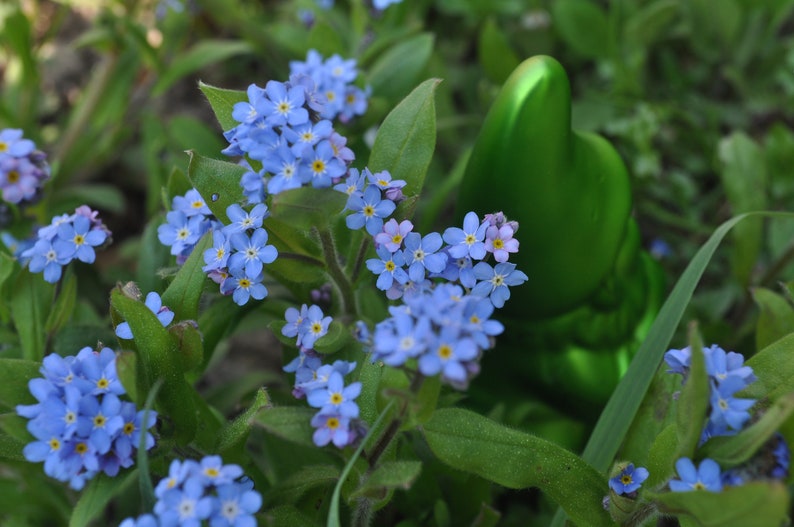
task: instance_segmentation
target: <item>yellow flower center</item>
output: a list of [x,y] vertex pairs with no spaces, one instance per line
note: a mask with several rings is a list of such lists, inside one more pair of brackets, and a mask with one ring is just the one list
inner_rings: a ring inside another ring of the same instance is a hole
[[94,426],[96,428],[102,428],[104,427],[106,423],[106,417],[100,414],[95,416],[93,420]]
[[73,241],[76,246],[80,246],[84,244],[85,240],[84,236],[79,234],[75,234],[74,238],[73,236]]
[[325,170],[325,165],[324,161],[320,160],[315,160],[312,164],[312,170],[317,174],[323,173]]
[[341,404],[344,400],[343,395],[337,392],[331,395],[330,399],[332,404],[337,405]]
[[[60,450],[61,444],[60,440],[57,438],[52,438],[49,442],[50,450],[55,451]],[[2,144],[1,142],[0,145]]]
[[133,422],[124,423],[123,432],[125,435],[130,435],[134,432],[135,428],[134,424]]
[[502,239],[498,238],[493,241],[493,247],[496,249],[501,249],[504,247],[504,243]]
[[81,455],[83,455],[88,452],[88,447],[86,443],[82,442],[81,443],[77,443],[75,446],[75,452]]
[[363,211],[362,211],[365,217],[372,217],[374,214],[374,207],[370,205],[366,205],[365,207],[364,205]]
[[395,234],[392,238],[392,243],[399,245],[402,241],[403,240],[403,236],[399,234]]
[[287,114],[290,110],[290,105],[287,101],[283,101],[278,104],[277,111],[282,114]]
[[393,261],[390,260],[385,263],[385,269],[390,272],[393,272],[396,268],[396,266]]
[[20,180],[20,176],[19,172],[15,170],[11,170],[7,175],[8,182],[11,183],[16,183]]
[[249,279],[245,278],[241,278],[238,282],[239,287],[244,288],[242,289],[247,289],[251,286],[251,282]]
[[334,430],[340,426],[340,423],[338,418],[334,417],[331,417],[327,419],[326,424],[327,428]]
[[452,349],[449,345],[445,344],[442,344],[438,349],[437,354],[438,352],[439,357],[443,359],[449,359],[452,355]]
[[313,322],[310,331],[314,334],[318,334],[322,332],[322,324],[319,322]]
[[471,245],[476,242],[476,237],[472,234],[468,234],[467,236],[466,234],[465,242],[467,245]]

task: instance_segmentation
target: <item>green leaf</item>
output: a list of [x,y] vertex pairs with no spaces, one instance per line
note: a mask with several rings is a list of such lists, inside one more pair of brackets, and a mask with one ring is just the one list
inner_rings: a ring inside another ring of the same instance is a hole
[[243,193],[239,183],[242,176],[248,169],[236,164],[204,157],[191,150],[187,152],[190,158],[187,175],[192,184],[199,192],[214,215],[224,224],[230,223],[225,211],[229,205],[241,202],[243,198]]
[[204,263],[203,252],[212,245],[212,232],[207,232],[196,244],[191,254],[179,270],[171,283],[161,296],[163,305],[170,307],[175,314],[175,321],[197,320],[199,303],[203,288],[207,281],[207,275],[202,269]]
[[644,7],[632,15],[627,21],[624,28],[624,35],[625,45],[631,48],[647,48],[666,35],[668,28],[677,16],[680,5],[680,0],[659,0]]
[[483,478],[509,488],[537,487],[562,507],[571,519],[578,525],[592,527],[612,525],[611,519],[600,503],[607,491],[607,480],[602,474],[569,451],[555,444],[535,436],[514,430],[473,412],[461,409],[447,408],[436,411],[432,419],[423,426],[424,435],[431,449],[440,460],[457,469],[476,474]]
[[254,424],[262,427],[270,433],[277,436],[295,443],[307,446],[315,447],[312,438],[314,430],[310,423],[311,419],[316,411],[310,408],[282,406],[269,408],[255,416]]
[[339,478],[341,471],[339,467],[331,465],[309,465],[292,474],[286,479],[280,482],[268,491],[268,499],[269,503],[296,503],[309,491],[318,487],[329,486],[333,485]]
[[27,461],[23,454],[23,450],[26,444],[26,442],[20,440],[4,432],[0,431],[0,459],[3,459],[15,461]]
[[52,310],[50,312],[45,325],[45,329],[48,334],[53,334],[58,332],[68,322],[72,315],[75,307],[77,294],[77,280],[73,273],[68,273],[63,282]]
[[0,414],[0,429],[9,436],[25,444],[31,441],[33,435],[27,430],[28,419],[19,415],[15,412]]
[[41,376],[40,371],[41,363],[36,361],[10,358],[0,358],[0,405],[12,409],[19,404],[32,404],[36,401],[30,393],[28,386],[29,380]]
[[748,460],[779,430],[781,426],[794,412],[794,393],[790,393],[778,399],[770,408],[766,409],[758,420],[747,426],[737,434],[733,436],[722,436],[714,437],[704,444],[699,455],[713,459],[723,468],[735,466]]
[[748,360],[745,364],[752,367],[757,379],[736,396],[758,399],[766,398],[775,399],[794,390],[794,363],[791,359],[791,351],[794,347],[794,333],[791,333],[766,347]]
[[383,463],[375,469],[369,477],[350,495],[349,500],[362,497],[376,498],[382,498],[388,490],[397,489],[401,489],[408,490],[419,475],[423,464],[419,461],[392,461]]
[[254,420],[257,415],[271,405],[269,397],[265,388],[260,388],[256,393],[254,400],[250,406],[241,414],[223,428],[217,436],[216,451],[221,454],[226,451],[245,442],[250,432]]
[[45,326],[46,321],[52,301],[54,286],[44,281],[42,275],[31,273],[26,269],[22,269],[17,276],[11,295],[12,318],[18,334],[23,351],[23,357],[32,360],[40,360],[44,357],[46,335]]
[[304,231],[321,226],[327,225],[336,218],[341,217],[348,196],[344,193],[325,188],[302,187],[281,192],[274,196],[270,208],[270,217],[289,225],[294,229]]
[[749,482],[740,486],[724,488],[721,492],[696,491],[688,492],[670,492],[654,496],[662,513],[684,514],[695,518],[701,527],[764,527],[784,525],[787,517],[789,500],[787,489],[784,485],[772,483]]
[[175,337],[182,370],[186,372],[196,370],[204,363],[204,352],[202,336],[194,321],[183,321],[172,325],[168,328],[168,332]]
[[566,44],[583,57],[601,59],[610,56],[610,45],[609,24],[606,13],[601,6],[590,0],[558,0],[551,4],[552,18],[555,28]]
[[380,381],[385,367],[383,363],[378,361],[372,362],[370,353],[362,360],[361,365],[357,368],[358,374],[357,382],[361,382],[362,387],[361,392],[357,400],[360,410],[360,416],[363,421],[369,423],[374,422],[379,413],[377,402],[380,389]]
[[785,297],[765,288],[758,287],[750,289],[752,296],[760,311],[756,327],[756,349],[763,349],[774,342],[794,331],[794,309]]
[[697,332],[697,324],[691,323],[689,330],[689,343],[691,351],[690,371],[687,377],[687,381],[682,388],[677,407],[678,443],[677,457],[692,457],[697,446],[698,446],[709,405],[710,386],[705,364],[705,359],[702,342]]
[[159,78],[152,90],[152,94],[156,96],[163,93],[178,80],[206,66],[223,61],[237,55],[244,54],[251,54],[253,50],[248,42],[241,40],[229,40],[205,39],[199,41],[187,51],[175,57],[169,66]]
[[121,494],[135,481],[137,474],[137,469],[133,469],[112,477],[101,473],[91,480],[80,494],[69,521],[69,527],[83,527],[88,525],[102,514],[111,500],[116,496]]
[[418,195],[423,187],[425,175],[434,151],[436,138],[436,124],[434,94],[436,87],[441,81],[437,79],[430,79],[425,81],[416,88],[390,112],[378,130],[369,160],[368,167],[373,173],[388,169],[393,179],[402,179],[407,183],[403,190],[406,196]]
[[520,63],[520,59],[511,47],[504,33],[497,24],[494,18],[490,17],[486,21],[483,26],[478,39],[478,55],[479,61],[489,79],[498,84],[503,84]]
[[155,315],[142,302],[128,297],[118,288],[111,292],[111,305],[130,326],[134,337],[134,344],[138,354],[136,365],[139,395],[147,393],[158,379],[163,379],[163,384],[157,398],[161,408],[173,423],[175,436],[178,442],[185,444],[192,440],[196,433],[198,425],[193,390],[184,377],[176,340],[162,325]]
[[646,487],[653,488],[667,481],[673,473],[673,468],[675,461],[679,458],[678,453],[679,450],[677,436],[679,432],[675,424],[670,424],[657,436],[650,447],[647,464],[649,475],[648,479],[645,484]]
[[422,33],[401,41],[382,54],[369,69],[368,82],[375,96],[381,96],[393,99],[404,96],[417,81],[431,56],[433,50],[434,36],[429,33]]
[[204,94],[210,104],[221,127],[225,131],[229,130],[241,124],[232,117],[233,108],[236,103],[249,101],[246,92],[238,90],[223,89],[199,82],[199,88]]
[[[732,212],[736,214],[760,210],[766,206],[766,193],[767,181],[765,160],[761,148],[743,132],[735,132],[730,136],[721,140],[718,147],[718,155],[721,165],[720,175]],[[736,227],[733,234],[734,244],[732,261],[734,273],[742,285],[748,284],[753,269],[760,253],[763,239],[761,218],[753,218]]]

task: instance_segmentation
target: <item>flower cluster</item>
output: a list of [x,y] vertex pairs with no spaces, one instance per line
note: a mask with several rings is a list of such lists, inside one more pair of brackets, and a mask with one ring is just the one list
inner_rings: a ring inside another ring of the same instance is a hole
[[185,195],[175,196],[172,200],[172,210],[167,213],[166,217],[167,223],[158,226],[158,238],[162,244],[170,247],[170,254],[177,256],[178,265],[183,264],[191,253],[196,244],[206,232],[216,227],[221,228],[221,224],[213,215],[200,193],[194,188],[187,191]]
[[[734,352],[727,352],[715,344],[703,350],[710,391],[710,407],[709,416],[699,443],[704,444],[710,437],[735,435],[751,420],[749,411],[756,401],[752,399],[735,397],[735,394],[756,380],[752,368],[744,364],[744,355]],[[668,482],[672,491],[704,490],[719,491],[725,486],[737,486],[747,481],[759,479],[785,479],[788,475],[790,450],[783,436],[777,433],[749,460],[741,465],[722,471],[717,462],[706,457],[697,469],[689,458],[681,458],[675,464],[680,479]],[[691,349],[687,347],[682,349],[672,349],[665,353],[665,360],[670,368],[668,372],[681,374],[686,382],[691,366]]]
[[324,446],[331,442],[340,449],[354,443],[360,436],[359,407],[354,401],[361,392],[361,382],[355,382],[345,386],[343,377],[355,369],[357,363],[339,360],[331,364],[323,364],[319,356],[313,349],[316,340],[327,334],[332,318],[324,315],[321,309],[316,305],[308,306],[304,304],[301,309],[289,308],[285,312],[286,323],[281,330],[285,337],[295,338],[299,351],[298,356],[284,367],[284,371],[296,373],[293,394],[297,398],[306,397],[309,406],[320,409],[311,420],[311,425],[316,429],[313,435],[314,444]]
[[36,149],[34,142],[23,137],[23,131],[18,129],[1,129],[0,134],[0,188],[3,200],[9,203],[18,204],[24,201],[33,201],[44,182],[51,175],[44,153]]
[[[446,229],[442,235],[434,232],[425,236],[412,232],[413,225],[406,220],[398,224],[396,220],[391,219],[383,225],[380,232],[374,236],[378,258],[366,260],[367,269],[378,275],[376,286],[386,292],[388,298],[396,299],[406,294],[416,294],[432,287],[431,279],[438,278],[458,283],[470,290],[473,296],[488,298],[494,307],[501,308],[510,296],[510,287],[522,284],[528,277],[508,261],[509,253],[518,251],[518,241],[512,237],[517,227],[514,222],[507,222],[501,213],[488,215],[481,221],[475,212],[469,212],[464,219],[463,228],[452,227]],[[493,266],[484,260],[490,253],[498,262]]]
[[148,451],[154,446],[155,439],[147,430],[156,423],[156,412],[138,411],[134,403],[124,401],[119,397],[127,393],[117,377],[115,352],[107,347],[97,352],[88,347],[80,350],[77,355],[64,357],[54,354],[45,357],[41,369],[42,377],[29,380],[29,390],[39,403],[16,406],[16,413],[28,419],[27,428],[36,440],[24,447],[23,453],[27,461],[43,463],[46,475],[67,483],[77,491],[100,471],[113,477],[123,468],[133,465],[135,451],[142,441]]
[[483,351],[493,346],[493,338],[504,330],[502,323],[489,319],[495,308],[488,299],[465,293],[461,286],[444,282],[432,289],[424,289],[414,294],[404,296],[402,305],[389,307],[391,317],[376,325],[372,337],[371,351],[373,360],[382,360],[387,366],[400,367],[410,360],[416,360],[419,372],[425,376],[441,375],[442,379],[454,387],[464,389],[471,378],[479,372],[479,359]]
[[262,504],[262,495],[253,489],[253,482],[244,475],[241,467],[234,464],[224,464],[219,456],[207,456],[199,461],[191,460],[180,461],[176,459],[171,462],[168,476],[160,481],[155,489],[156,501],[153,512],[142,515],[136,519],[126,518],[119,527],[200,526],[204,520],[214,527],[251,527],[257,524],[254,514],[259,510]]
[[[288,82],[268,81],[264,89],[252,83],[247,89],[248,101],[235,104],[232,116],[240,124],[223,133],[230,144],[222,153],[231,156],[244,156],[261,164],[261,169],[257,170],[248,165],[249,170],[241,177],[240,184],[249,203],[263,203],[266,195],[304,186],[327,188],[344,176],[354,157],[353,151],[346,147],[347,139],[334,131],[330,118],[347,108],[329,104],[328,96],[335,93],[338,84],[327,87],[325,94],[320,92],[314,77],[324,79],[337,73],[343,85],[356,75],[355,68],[338,57],[329,59],[329,65],[317,68],[316,59],[322,65],[321,57],[310,53],[311,63],[296,63],[295,69]],[[352,108],[363,111],[361,104],[354,104]]]
[[[701,444],[713,436],[735,435],[750,418],[749,410],[754,404],[756,400],[734,397],[736,393],[743,389],[756,379],[751,367],[744,365],[744,356],[735,352],[727,352],[715,344],[703,350],[707,374],[709,378],[710,394],[710,409],[709,418],[701,437]],[[668,372],[682,374],[686,380],[691,362],[691,351],[689,347],[680,350],[672,349],[665,353],[665,360],[670,367]]]
[[290,61],[290,76],[305,75],[311,77],[315,84],[317,93],[316,98],[322,102],[322,108],[319,113],[321,118],[333,120],[337,118],[343,123],[350,121],[354,116],[362,115],[366,112],[370,90],[369,86],[364,90],[352,84],[358,76],[358,72],[355,59],[345,59],[335,54],[326,60],[315,50],[308,50],[306,61]]
[[266,297],[268,292],[263,282],[263,265],[272,263],[279,256],[276,248],[268,243],[268,232],[262,227],[263,221],[269,214],[266,204],[259,203],[249,211],[245,211],[239,204],[233,204],[227,207],[226,213],[231,223],[213,231],[213,246],[203,253],[205,264],[203,269],[215,281],[220,284],[220,289],[223,294],[231,294],[235,303],[239,305],[245,305],[251,297],[259,301]]
[[86,263],[93,263],[96,257],[95,248],[100,247],[107,242],[111,234],[98,217],[97,212],[92,210],[87,206],[82,206],[77,208],[73,214],[64,214],[53,218],[50,225],[38,229],[36,238],[32,245],[19,253],[19,257],[22,262],[27,264],[30,272],[43,272],[44,281],[55,283],[61,278],[63,267],[76,259]]
[[[161,324],[166,327],[173,321],[175,314],[171,309],[162,304],[162,300],[159,294],[155,292],[149,292],[146,297],[145,302],[146,307],[157,317]],[[117,337],[127,340],[132,340],[134,336],[128,322],[124,321],[115,326],[115,333]]]

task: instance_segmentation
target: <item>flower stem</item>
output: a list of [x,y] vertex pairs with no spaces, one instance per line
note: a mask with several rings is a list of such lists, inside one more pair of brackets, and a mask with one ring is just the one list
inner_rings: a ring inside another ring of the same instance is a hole
[[354,263],[353,271],[351,275],[351,280],[354,284],[360,273],[363,266],[365,257],[368,250],[371,239],[369,236],[365,236],[362,241],[359,247]]
[[352,316],[355,314],[355,301],[352,284],[339,264],[336,248],[330,232],[326,229],[316,229],[321,242],[327,272],[336,285],[340,292],[341,304],[341,310],[343,315]]

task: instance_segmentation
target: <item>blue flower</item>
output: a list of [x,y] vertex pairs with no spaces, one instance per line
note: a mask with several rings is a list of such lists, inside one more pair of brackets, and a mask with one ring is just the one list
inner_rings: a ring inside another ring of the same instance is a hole
[[345,163],[337,157],[329,140],[323,140],[314,147],[306,146],[301,154],[302,162],[307,166],[312,186],[316,188],[327,188],[331,186],[334,179],[343,176],[347,169]]
[[64,252],[60,252],[53,246],[52,242],[46,239],[39,239],[31,248],[22,253],[22,257],[29,260],[28,267],[30,271],[35,273],[42,272],[44,280],[50,283],[57,283],[62,274],[62,267],[66,265],[70,262],[70,257]]
[[232,275],[240,275],[242,270],[249,280],[255,280],[263,270],[263,264],[272,263],[278,257],[278,252],[274,246],[268,244],[268,235],[266,229],[258,228],[253,231],[250,237],[244,233],[231,234],[230,241],[231,246],[234,251],[228,259],[228,268]]
[[182,211],[187,217],[198,216],[209,216],[212,214],[204,199],[198,191],[197,189],[193,188],[186,192],[185,196],[175,196],[172,201],[172,210]]
[[205,264],[202,268],[203,272],[218,271],[226,269],[228,259],[231,252],[231,247],[227,238],[224,234],[222,230],[213,230],[213,246],[204,251],[203,256]]
[[485,262],[479,262],[473,269],[475,276],[479,281],[472,290],[472,294],[476,296],[489,297],[495,307],[501,308],[510,297],[510,292],[507,286],[515,286],[524,283],[528,278],[524,273],[516,269],[515,264],[509,263],[498,263],[494,268]]
[[94,247],[98,246],[105,242],[107,234],[100,229],[92,229],[90,219],[84,216],[76,216],[71,223],[65,223],[60,225],[57,232],[57,237],[53,242],[53,246],[57,249],[60,254],[68,255],[69,258],[76,258],[86,263],[93,263],[95,259],[95,254]]
[[202,215],[188,217],[184,212],[171,210],[166,216],[167,223],[163,224],[158,227],[158,238],[163,245],[171,246],[171,255],[179,255],[192,249],[209,226]]
[[198,479],[189,478],[179,487],[173,488],[166,492],[155,505],[154,512],[159,517],[161,525],[177,525],[181,527],[200,527],[203,520],[208,519],[213,513],[213,502],[211,497],[205,495],[205,488]]
[[394,282],[402,284],[408,281],[408,275],[403,268],[405,262],[402,252],[391,253],[384,245],[375,250],[379,258],[369,259],[366,261],[366,265],[369,270],[378,276],[376,283],[376,287],[381,290],[385,291],[391,288]]
[[310,175],[306,166],[302,164],[300,158],[295,156],[290,150],[286,144],[281,144],[272,154],[263,160],[263,169],[272,174],[272,176],[267,183],[267,190],[272,196],[284,191],[300,187],[309,181]]
[[465,256],[469,256],[475,260],[482,260],[486,255],[486,251],[484,241],[485,234],[488,226],[488,222],[481,222],[479,218],[475,212],[468,212],[464,218],[463,228],[451,227],[446,229],[443,234],[443,239],[449,246],[448,250],[451,258],[461,258]]
[[727,352],[716,344],[704,349],[706,368],[708,375],[719,383],[721,383],[729,377],[736,377],[741,380],[745,387],[756,380],[756,378],[751,367],[744,365],[744,358],[742,354],[734,352]]
[[231,274],[222,282],[220,290],[224,294],[231,294],[234,302],[241,306],[246,304],[251,297],[257,300],[262,300],[268,295],[268,291],[266,287],[262,282],[262,274],[252,279],[245,273],[243,267],[231,272]]
[[269,213],[267,206],[263,203],[259,203],[254,206],[250,212],[246,212],[238,203],[227,206],[226,213],[231,223],[223,227],[224,233],[228,234],[241,233],[262,227],[263,220],[268,217]]
[[614,477],[609,479],[609,486],[612,491],[619,495],[628,495],[638,490],[643,482],[648,478],[649,474],[648,470],[643,467],[639,467],[635,468],[633,463],[629,463]]
[[373,0],[373,6],[377,9],[381,10],[385,9],[390,5],[400,3],[403,1],[401,0]]
[[369,185],[361,195],[354,193],[349,196],[346,208],[354,212],[346,217],[346,224],[348,228],[355,230],[365,227],[367,231],[370,235],[374,236],[382,230],[383,224],[383,220],[392,214],[396,207],[393,201],[382,199],[381,191],[376,185]]
[[213,513],[209,519],[211,527],[255,527],[257,523],[254,514],[261,508],[262,502],[261,494],[251,489],[249,485],[241,483],[230,483],[223,485],[219,485],[216,490],[218,496],[213,499]]
[[300,342],[303,347],[309,349],[313,347],[317,339],[327,334],[328,328],[332,320],[332,317],[324,315],[320,307],[316,305],[313,305],[308,308],[305,318],[302,323]]
[[308,393],[307,401],[310,406],[321,409],[321,411],[328,413],[336,413],[343,417],[356,418],[359,414],[359,407],[354,401],[361,392],[361,382],[356,382],[344,387],[344,381],[341,373],[337,371],[332,371],[329,376],[326,388],[316,389]]
[[205,486],[212,485],[218,486],[219,485],[232,483],[243,474],[242,468],[235,464],[224,465],[220,456],[215,455],[213,456],[206,456],[200,460],[199,465],[198,476]]
[[418,362],[419,371],[426,376],[431,376],[441,373],[443,379],[454,385],[464,385],[469,377],[465,364],[473,361],[479,356],[479,349],[471,338],[461,336],[458,328],[451,326],[443,326],[437,339],[424,354],[419,357]]
[[433,232],[423,237],[417,233],[409,233],[405,238],[405,248],[404,252],[405,262],[408,266],[408,274],[412,282],[422,282],[425,277],[425,271],[432,273],[441,273],[446,267],[448,254],[437,252],[443,243],[441,235],[435,232]]
[[[155,292],[149,292],[146,297],[145,302],[146,307],[157,317],[161,324],[166,327],[173,321],[175,314],[170,308],[162,305],[162,300],[159,294]],[[133,333],[128,323],[125,321],[117,325],[115,329],[115,333],[119,338],[127,340],[133,339]]]
[[337,413],[321,411],[312,418],[311,425],[316,429],[312,437],[313,441],[316,445],[321,447],[326,445],[331,442],[340,449],[353,443],[356,438],[355,432],[351,429],[351,419]]
[[666,371],[669,373],[677,373],[686,376],[689,370],[691,362],[691,351],[689,347],[686,347],[682,349],[671,349],[666,352],[664,356],[664,360],[671,368]]
[[680,479],[673,479],[669,481],[669,486],[672,492],[683,492],[695,490],[706,490],[714,492],[720,492],[723,486],[721,477],[720,468],[716,461],[709,458],[703,459],[697,469],[690,458],[680,458],[675,464],[678,475]]
[[298,86],[293,87],[289,87],[284,83],[272,80],[267,82],[265,89],[267,97],[262,103],[262,108],[267,122],[272,125],[299,125],[308,122],[309,118],[308,112],[303,106],[305,99],[305,92],[303,88]]
[[749,410],[755,403],[755,399],[733,398],[734,394],[746,386],[742,378],[731,376],[715,387],[712,383],[710,400],[711,404],[710,422],[714,424],[711,435],[730,435],[741,429],[750,418]]

